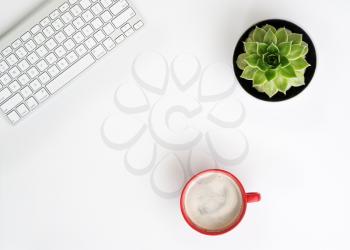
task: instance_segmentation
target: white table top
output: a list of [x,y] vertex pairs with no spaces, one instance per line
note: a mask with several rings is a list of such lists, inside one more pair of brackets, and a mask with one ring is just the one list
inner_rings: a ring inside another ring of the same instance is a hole
[[[350,105],[348,72],[349,58],[349,16],[350,2],[345,0],[324,1],[230,0],[215,1],[203,0],[146,0],[133,0],[147,24],[144,30],[83,75],[29,118],[13,128],[4,119],[0,119],[0,249],[66,250],[121,249],[238,249],[242,250],[305,249],[341,250],[350,248],[348,239],[350,219],[349,182],[349,132],[350,122],[348,109]],[[101,139],[100,130],[103,120],[116,110],[113,100],[114,91],[122,84],[133,82],[131,67],[134,58],[143,51],[156,50],[170,61],[178,54],[189,52],[197,56],[203,66],[220,61],[230,65],[235,44],[240,35],[255,22],[271,18],[281,18],[295,22],[308,32],[316,46],[318,61],[316,74],[311,84],[302,94],[286,102],[276,103],[262,102],[248,95],[237,83],[233,96],[241,101],[245,108],[245,119],[239,129],[245,133],[249,146],[249,151],[244,159],[228,169],[240,178],[248,191],[260,191],[263,198],[259,204],[250,204],[242,224],[232,232],[219,237],[206,237],[195,232],[186,225],[180,214],[177,196],[170,199],[158,194],[150,183],[150,174],[136,176],[125,169],[123,158],[125,152],[109,149]],[[0,9],[0,31],[4,31],[39,0],[4,1]]]

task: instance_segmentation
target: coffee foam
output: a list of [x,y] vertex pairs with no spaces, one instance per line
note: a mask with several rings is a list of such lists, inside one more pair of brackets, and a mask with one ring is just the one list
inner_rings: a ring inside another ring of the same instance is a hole
[[206,173],[196,177],[187,189],[184,205],[185,210],[191,222],[200,228],[206,231],[215,232],[223,231],[236,222],[242,210],[243,204],[241,192],[237,184],[228,176],[222,173],[214,172],[216,173]]

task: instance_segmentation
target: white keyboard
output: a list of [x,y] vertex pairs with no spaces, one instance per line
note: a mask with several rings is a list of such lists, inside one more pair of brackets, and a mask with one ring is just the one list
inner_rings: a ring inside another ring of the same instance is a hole
[[0,109],[8,117],[13,125],[26,116],[78,75],[143,26],[140,16],[127,0],[71,0],[67,1],[55,0],[50,3],[28,19],[4,38],[0,43],[3,47],[0,56]]

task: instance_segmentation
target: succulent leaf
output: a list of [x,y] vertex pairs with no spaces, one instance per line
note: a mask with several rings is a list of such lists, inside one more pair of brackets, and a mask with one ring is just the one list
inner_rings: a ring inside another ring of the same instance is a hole
[[273,43],[277,44],[275,43],[277,43],[277,38],[276,36],[270,28],[266,33],[264,37],[264,38],[263,42],[268,44]]
[[294,44],[301,44],[302,40],[302,34],[292,33],[288,35],[288,41],[291,41],[293,45]]
[[286,94],[286,91],[288,87],[288,79],[281,76],[279,76],[274,79],[274,83],[277,89],[285,94]]
[[258,63],[258,61],[260,58],[260,56],[256,54],[250,54],[252,55],[248,55],[245,59],[245,60],[249,66],[256,67]]
[[257,26],[253,32],[253,35],[252,36],[254,41],[258,42],[262,42],[264,41],[264,37],[266,33],[267,32],[263,29],[258,27]]
[[253,80],[253,84],[254,86],[256,85],[260,85],[266,82],[267,80],[265,76],[265,73],[263,71],[257,70],[257,71],[254,76]]
[[291,64],[295,70],[303,70],[310,66],[310,65],[306,60],[305,58],[301,57],[295,60],[290,61]]
[[279,50],[277,46],[273,43],[272,43],[268,46],[267,51],[267,52],[275,54],[279,53]]
[[256,54],[257,52],[257,43],[255,42],[244,42],[244,44],[245,52],[249,54]]
[[293,44],[291,47],[291,50],[288,56],[287,57],[288,59],[293,60],[294,60],[302,56],[303,50],[304,52],[305,47],[302,45]]
[[276,28],[274,26],[267,24],[263,26],[262,29],[264,29],[267,33],[270,29],[273,33],[276,33]]
[[254,67],[247,66],[244,70],[241,76],[244,79],[249,80],[253,80],[254,76],[254,75],[258,69],[256,68],[252,68]]
[[283,67],[288,66],[290,62],[289,61],[287,57],[283,56],[281,56],[280,61],[280,65]]
[[257,51],[258,55],[262,55],[266,53],[267,51],[268,45],[265,43],[258,43]]
[[278,94],[278,90],[273,81],[269,81],[265,83],[262,87],[263,92],[267,94],[270,98],[276,94],[277,92]]
[[288,66],[281,68],[279,72],[280,72],[280,74],[286,78],[292,78],[296,77],[296,74],[294,69],[293,66],[289,65]]
[[265,76],[268,81],[270,81],[276,78],[277,75],[277,71],[274,69],[270,69],[265,72]]
[[247,65],[246,61],[245,60],[245,59],[247,55],[246,53],[243,53],[239,55],[237,59],[237,67],[238,65],[239,69],[244,70]]
[[281,55],[286,56],[288,56],[289,55],[291,50],[292,42],[284,42],[280,44],[279,43],[278,47]]
[[293,33],[289,30],[283,27],[277,29],[270,25],[266,25],[261,28],[257,27],[251,31],[248,38],[244,41],[244,47],[245,53],[240,54],[236,61],[238,68],[242,70],[241,78],[252,81],[254,88],[258,91],[267,94],[270,98],[279,92],[286,94],[291,87],[297,87],[305,84],[305,78],[304,76],[306,68],[310,66],[305,57],[309,50],[307,43],[302,40],[302,34]]
[[288,34],[285,28],[283,27],[284,28],[279,28],[276,33],[277,40],[277,44],[279,44],[283,42],[287,42],[288,40]]

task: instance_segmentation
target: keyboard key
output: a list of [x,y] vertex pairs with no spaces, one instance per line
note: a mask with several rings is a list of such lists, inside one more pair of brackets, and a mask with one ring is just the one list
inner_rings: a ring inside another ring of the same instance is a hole
[[61,32],[59,32],[59,34],[58,32],[56,36],[55,34],[55,38],[58,43],[62,43],[65,39],[66,41],[66,36]]
[[45,40],[45,36],[44,38],[43,34],[40,33],[38,34],[34,37],[35,42],[39,45],[41,45]]
[[128,37],[134,33],[134,31],[131,27],[131,29],[127,30],[124,34]]
[[109,23],[103,27],[104,32],[108,35],[112,34],[114,31],[115,30],[112,24]]
[[103,43],[103,44],[106,48],[107,50],[111,50],[115,47],[115,43],[114,42],[111,38],[107,38]]
[[88,0],[83,0],[80,2],[80,6],[81,5],[83,9],[86,9],[91,6],[91,2]]
[[35,25],[31,30],[31,33],[34,35],[40,31],[40,26],[39,25]]
[[64,27],[64,31],[68,37],[69,37],[74,34],[76,30],[75,29],[70,23],[65,29]]
[[26,101],[26,104],[30,110],[34,110],[38,105],[37,101],[32,97],[30,98]]
[[54,10],[50,15],[50,18],[54,20],[55,19],[60,15],[60,12],[58,10]]
[[36,47],[35,43],[31,40],[29,41],[25,44],[26,49],[30,52],[34,50]]
[[18,91],[20,88],[20,86],[18,82],[17,81],[13,81],[10,85],[9,83],[9,88],[13,93]]
[[63,14],[61,18],[62,18],[63,21],[67,24],[71,22],[73,20],[73,16],[68,12],[64,14]]
[[39,59],[36,53],[34,52],[32,53],[27,57],[30,63],[33,64],[39,60]]
[[31,68],[27,71],[27,72],[31,79],[32,78],[33,79],[34,78],[39,75],[39,74],[38,70],[34,67],[33,67]]
[[80,73],[86,69],[88,67],[96,61],[93,58],[90,54],[88,54],[82,58],[77,62],[69,68],[66,70],[64,74],[62,74],[52,81],[46,86],[50,93],[53,94],[56,92],[69,82]]
[[80,57],[81,56],[84,55],[87,51],[87,50],[84,45],[81,45],[77,47],[76,51]]
[[66,69],[68,67],[68,63],[64,58],[62,59],[57,63],[58,67],[62,70]]
[[118,14],[123,10],[128,7],[128,3],[124,0],[120,0],[122,1],[119,1],[113,5],[110,9],[113,14],[116,15]]
[[48,17],[44,19],[40,22],[40,23],[42,27],[44,27],[50,23],[50,19]]
[[39,76],[39,80],[40,80],[42,84],[45,84],[51,80],[49,79],[51,79],[49,75],[45,72],[46,73],[44,73]]
[[60,72],[58,68],[54,65],[53,67],[52,65],[52,67],[48,69],[48,73],[53,77],[54,77],[60,73],[58,72]]
[[11,96],[11,91],[7,88],[6,88],[0,91],[0,103],[1,103],[7,99],[7,98]]
[[41,88],[41,86],[40,82],[36,79],[30,83],[30,86],[31,88],[34,92]]
[[24,71],[29,68],[29,64],[25,58],[23,61],[22,59],[22,61],[18,63],[19,68],[23,71]]
[[126,24],[125,25],[121,27],[122,32],[125,32],[131,28],[131,25],[128,23]]
[[88,37],[94,32],[93,28],[89,25],[85,26],[82,30],[82,31],[86,37]]
[[96,15],[100,14],[103,10],[103,9],[99,3],[97,3],[91,8],[92,10],[95,14]]
[[21,74],[20,70],[15,66],[9,71],[9,72],[12,77],[15,78]]
[[18,79],[18,80],[22,86],[27,85],[25,84],[29,83],[30,79],[29,78],[26,74],[21,75]]
[[125,40],[125,36],[124,35],[120,35],[119,38],[118,36],[116,40],[115,40],[117,44],[119,44]]
[[67,57],[67,58],[70,63],[74,63],[78,58],[78,57],[75,52],[72,52],[68,54]]
[[85,43],[85,44],[89,50],[93,48],[97,44],[95,40],[92,38],[90,38],[86,40]]
[[36,51],[37,53],[40,57],[45,57],[43,56],[47,55],[48,51],[44,46],[39,47]]
[[99,42],[103,40],[104,40],[105,36],[106,37],[104,33],[100,30],[101,31],[99,31],[94,34],[94,38],[95,38],[97,42]]
[[19,94],[17,94],[15,95],[3,104],[2,104],[1,108],[4,113],[8,113],[10,111],[23,101],[23,97]]
[[68,51],[73,49],[75,46],[75,44],[72,39],[68,39],[64,44],[64,46]]
[[4,85],[6,85],[11,82],[11,77],[7,74],[5,74],[0,77],[0,82]]
[[46,46],[49,50],[53,50],[57,45],[57,44],[53,39],[49,39],[45,44]]
[[102,5],[106,8],[110,6],[112,4],[112,0],[101,0]]
[[17,63],[18,62],[18,58],[13,54],[10,55],[10,56],[6,58],[6,60],[9,64],[11,66]]
[[26,98],[32,95],[32,90],[27,86],[25,87],[21,90],[21,93],[23,97],[23,98],[27,99]]
[[92,49],[92,53],[96,59],[100,59],[102,57],[106,54],[106,50],[104,49],[102,45],[97,46],[93,51]]
[[21,36],[22,41],[25,42],[31,38],[31,34],[28,32],[27,32]]
[[111,20],[112,19],[112,15],[108,12],[110,11],[105,11],[101,16],[102,20],[105,22],[107,22]]
[[12,48],[10,47],[5,48],[2,52],[3,56],[7,56],[8,55],[12,52]]
[[60,19],[58,19],[52,23],[52,25],[56,31],[60,30],[64,25]]
[[7,115],[9,119],[13,124],[17,123],[20,119],[20,116],[14,111],[11,112],[11,113]]
[[29,113],[29,111],[27,107],[23,104],[21,104],[21,105],[17,107],[17,111],[20,115],[21,116],[23,117]]
[[41,71],[43,71],[47,69],[48,67],[48,65],[45,60],[42,60],[38,62],[37,65],[38,69]]
[[55,53],[56,53],[58,57],[63,57],[67,52],[64,48],[63,46],[59,46],[55,51]]
[[87,22],[88,22],[93,19],[94,15],[91,13],[92,12],[88,10],[86,11],[82,14],[83,19]]
[[73,37],[73,38],[77,44],[80,44],[83,40],[84,42],[85,37],[84,36],[81,32],[77,32]]
[[20,46],[22,42],[18,39],[16,41],[12,43],[12,47],[15,49],[19,47]]
[[59,9],[62,13],[63,12],[67,11],[69,8],[69,4],[67,3],[65,3],[63,4],[59,7]]
[[142,21],[139,21],[134,25],[134,29],[137,30],[141,28],[144,24]]
[[99,18],[95,18],[91,23],[92,25],[95,29],[99,29],[103,24],[101,20]]
[[49,96],[48,92],[43,88],[41,89],[36,93],[34,95],[35,99],[40,103],[46,100]]
[[20,57],[20,59],[26,56],[27,55],[27,51],[22,47],[20,48],[16,51],[16,55],[17,55],[19,59]]
[[49,26],[43,30],[44,35],[48,38],[49,38],[55,33],[52,27],[50,26]]
[[50,64],[52,64],[56,62],[57,60],[57,58],[55,54],[54,53],[50,53],[46,58],[47,62]]
[[71,10],[72,14],[77,17],[78,16],[82,13],[82,9],[77,5],[75,5]]
[[1,61],[0,64],[0,72],[2,73],[6,71],[9,67],[5,61]]
[[[130,19],[136,15],[136,13],[130,8],[129,8],[126,10],[113,20],[112,23],[116,26],[114,27],[118,28],[128,21]],[[117,5],[119,3],[118,1]]]
[[73,21],[73,24],[77,30],[80,30],[85,24],[85,23],[79,16],[77,19]]

